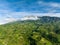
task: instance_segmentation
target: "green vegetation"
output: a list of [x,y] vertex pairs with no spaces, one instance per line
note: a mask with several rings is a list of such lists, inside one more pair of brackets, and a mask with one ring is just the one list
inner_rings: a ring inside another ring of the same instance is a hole
[[0,45],[60,45],[60,18],[54,17],[56,18],[52,17],[42,17],[41,19],[33,21],[33,20],[19,21],[11,23],[10,23],[3,25],[0,26]]

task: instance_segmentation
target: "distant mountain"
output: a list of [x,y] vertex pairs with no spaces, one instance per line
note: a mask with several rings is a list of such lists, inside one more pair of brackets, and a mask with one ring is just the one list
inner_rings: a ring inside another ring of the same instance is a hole
[[15,23],[16,21],[16,23],[27,22],[33,22],[46,23],[51,23],[56,22],[60,22],[60,17],[55,17],[45,16],[39,17],[41,16],[26,16],[24,17],[19,19],[15,21],[10,22],[7,24],[11,23]]
[[[17,22],[26,21],[33,21],[31,20],[36,21],[41,21],[39,22],[44,23],[53,22],[60,21],[60,17],[56,17],[46,16],[27,16],[17,19],[13,19],[15,20],[8,19],[11,20],[6,23],[16,22],[19,21]],[[3,24],[5,24],[4,22]]]
[[39,20],[48,21],[52,21],[52,20],[56,21],[60,20],[60,17],[56,17],[44,16],[39,17],[41,16],[26,16],[20,19],[23,20]]
[[42,23],[48,23],[59,22],[60,21],[60,17],[55,17],[45,16],[39,17],[41,16],[28,16],[21,18],[21,20],[18,20],[19,22],[24,21],[22,22],[26,22],[29,21],[27,22],[33,21],[31,22],[36,21]]
[[51,22],[55,22],[60,21],[60,17],[54,17],[46,16],[42,16],[44,17],[39,17],[41,22],[44,22],[42,23],[47,22],[45,23]]

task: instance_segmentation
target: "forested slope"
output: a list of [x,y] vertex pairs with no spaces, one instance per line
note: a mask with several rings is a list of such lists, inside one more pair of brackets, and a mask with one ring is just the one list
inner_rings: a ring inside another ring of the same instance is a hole
[[38,17],[40,18],[37,20],[32,20],[18,21],[14,22],[3,25],[0,26],[0,45],[60,45],[60,18],[58,17],[51,17],[46,16],[42,17]]

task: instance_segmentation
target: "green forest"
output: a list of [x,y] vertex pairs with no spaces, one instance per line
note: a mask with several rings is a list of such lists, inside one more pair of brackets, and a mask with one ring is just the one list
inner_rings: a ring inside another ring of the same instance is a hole
[[39,19],[37,20],[29,20],[21,21],[17,21],[9,23],[2,25],[0,25],[0,45],[60,45],[60,18],[59,17],[55,17],[43,16],[44,17],[39,17]]

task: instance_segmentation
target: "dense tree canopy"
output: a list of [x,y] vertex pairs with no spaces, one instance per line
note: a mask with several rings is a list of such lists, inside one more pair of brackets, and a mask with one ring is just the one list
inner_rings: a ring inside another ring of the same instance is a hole
[[37,20],[33,21],[35,20],[33,20],[19,21],[10,23],[3,25],[0,26],[0,45],[60,45],[60,19],[55,17],[56,18],[50,17],[52,18],[48,17],[42,17],[41,19]]

